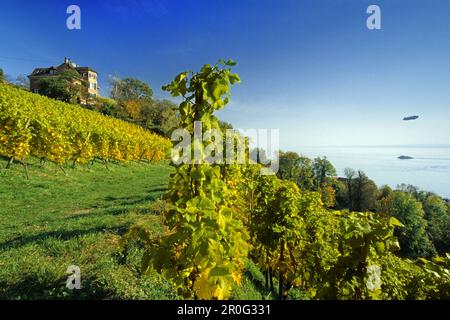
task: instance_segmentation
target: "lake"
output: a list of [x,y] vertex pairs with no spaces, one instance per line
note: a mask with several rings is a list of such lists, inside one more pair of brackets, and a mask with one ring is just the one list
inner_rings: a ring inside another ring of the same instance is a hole
[[[343,176],[343,169],[347,167],[364,171],[370,179],[374,181],[380,186],[386,184],[394,188],[401,183],[414,185],[423,190],[434,192],[445,198],[450,198],[450,145],[440,146],[425,146],[374,146],[330,147],[303,147],[298,152],[311,158],[319,156],[326,156],[332,163],[335,167],[339,176]],[[415,159],[401,160],[397,158],[402,155],[412,157]]]

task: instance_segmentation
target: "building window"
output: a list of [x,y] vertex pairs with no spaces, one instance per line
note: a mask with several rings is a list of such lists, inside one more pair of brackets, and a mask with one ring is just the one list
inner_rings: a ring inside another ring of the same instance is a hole
[[39,93],[39,89],[34,89],[33,92],[35,93]]

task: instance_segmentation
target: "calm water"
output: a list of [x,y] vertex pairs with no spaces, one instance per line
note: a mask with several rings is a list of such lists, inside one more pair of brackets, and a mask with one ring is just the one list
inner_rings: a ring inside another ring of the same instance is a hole
[[[420,187],[421,189],[434,192],[446,198],[450,198],[450,146],[381,146],[371,147],[304,147],[298,152],[311,158],[319,156],[326,156],[332,162],[340,176],[343,176],[343,168],[350,167],[356,170],[362,170],[373,180],[379,185],[387,184],[394,188],[400,183],[411,184]],[[402,155],[410,156],[414,158],[410,160],[401,160],[396,158]]]

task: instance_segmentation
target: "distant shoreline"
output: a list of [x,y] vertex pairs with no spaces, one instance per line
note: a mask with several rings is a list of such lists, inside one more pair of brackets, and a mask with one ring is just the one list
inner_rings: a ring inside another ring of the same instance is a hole
[[[294,149],[300,154],[311,158],[327,156],[338,172],[339,176],[343,175],[344,168],[351,168],[364,171],[378,186],[387,185],[394,188],[401,184],[410,184],[419,187],[421,190],[433,192],[444,198],[450,199],[450,145],[408,145],[398,146],[394,145],[382,146],[369,145],[363,146],[355,146],[303,147]],[[397,159],[402,155],[411,157],[415,159]]]
[[306,148],[450,148],[450,144],[418,144],[416,145],[412,144],[409,144],[405,145],[335,145],[325,146],[327,145],[321,146],[303,146],[297,147],[297,149]]

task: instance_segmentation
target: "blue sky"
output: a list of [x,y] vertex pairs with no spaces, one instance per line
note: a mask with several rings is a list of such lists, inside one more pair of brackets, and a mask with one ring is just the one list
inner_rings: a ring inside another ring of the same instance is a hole
[[[232,58],[238,62],[237,70],[243,83],[233,88],[232,103],[218,115],[238,128],[280,128],[281,148],[300,151],[302,146],[357,145],[450,144],[450,0],[304,0],[213,0],[132,1],[106,0],[57,0],[51,1],[1,0],[0,5],[0,65],[11,77],[29,73],[37,66],[58,65],[66,55],[80,65],[92,67],[99,72],[103,94],[108,92],[108,75],[132,76],[149,82],[157,97],[168,97],[160,88],[181,71],[199,69],[203,63],[213,63],[220,58]],[[82,30],[70,32],[66,27],[66,8],[72,4],[80,5],[82,15]],[[380,5],[382,14],[382,30],[371,31],[366,28],[366,8],[372,4]],[[401,120],[405,115],[420,114],[419,120],[407,122]]]

